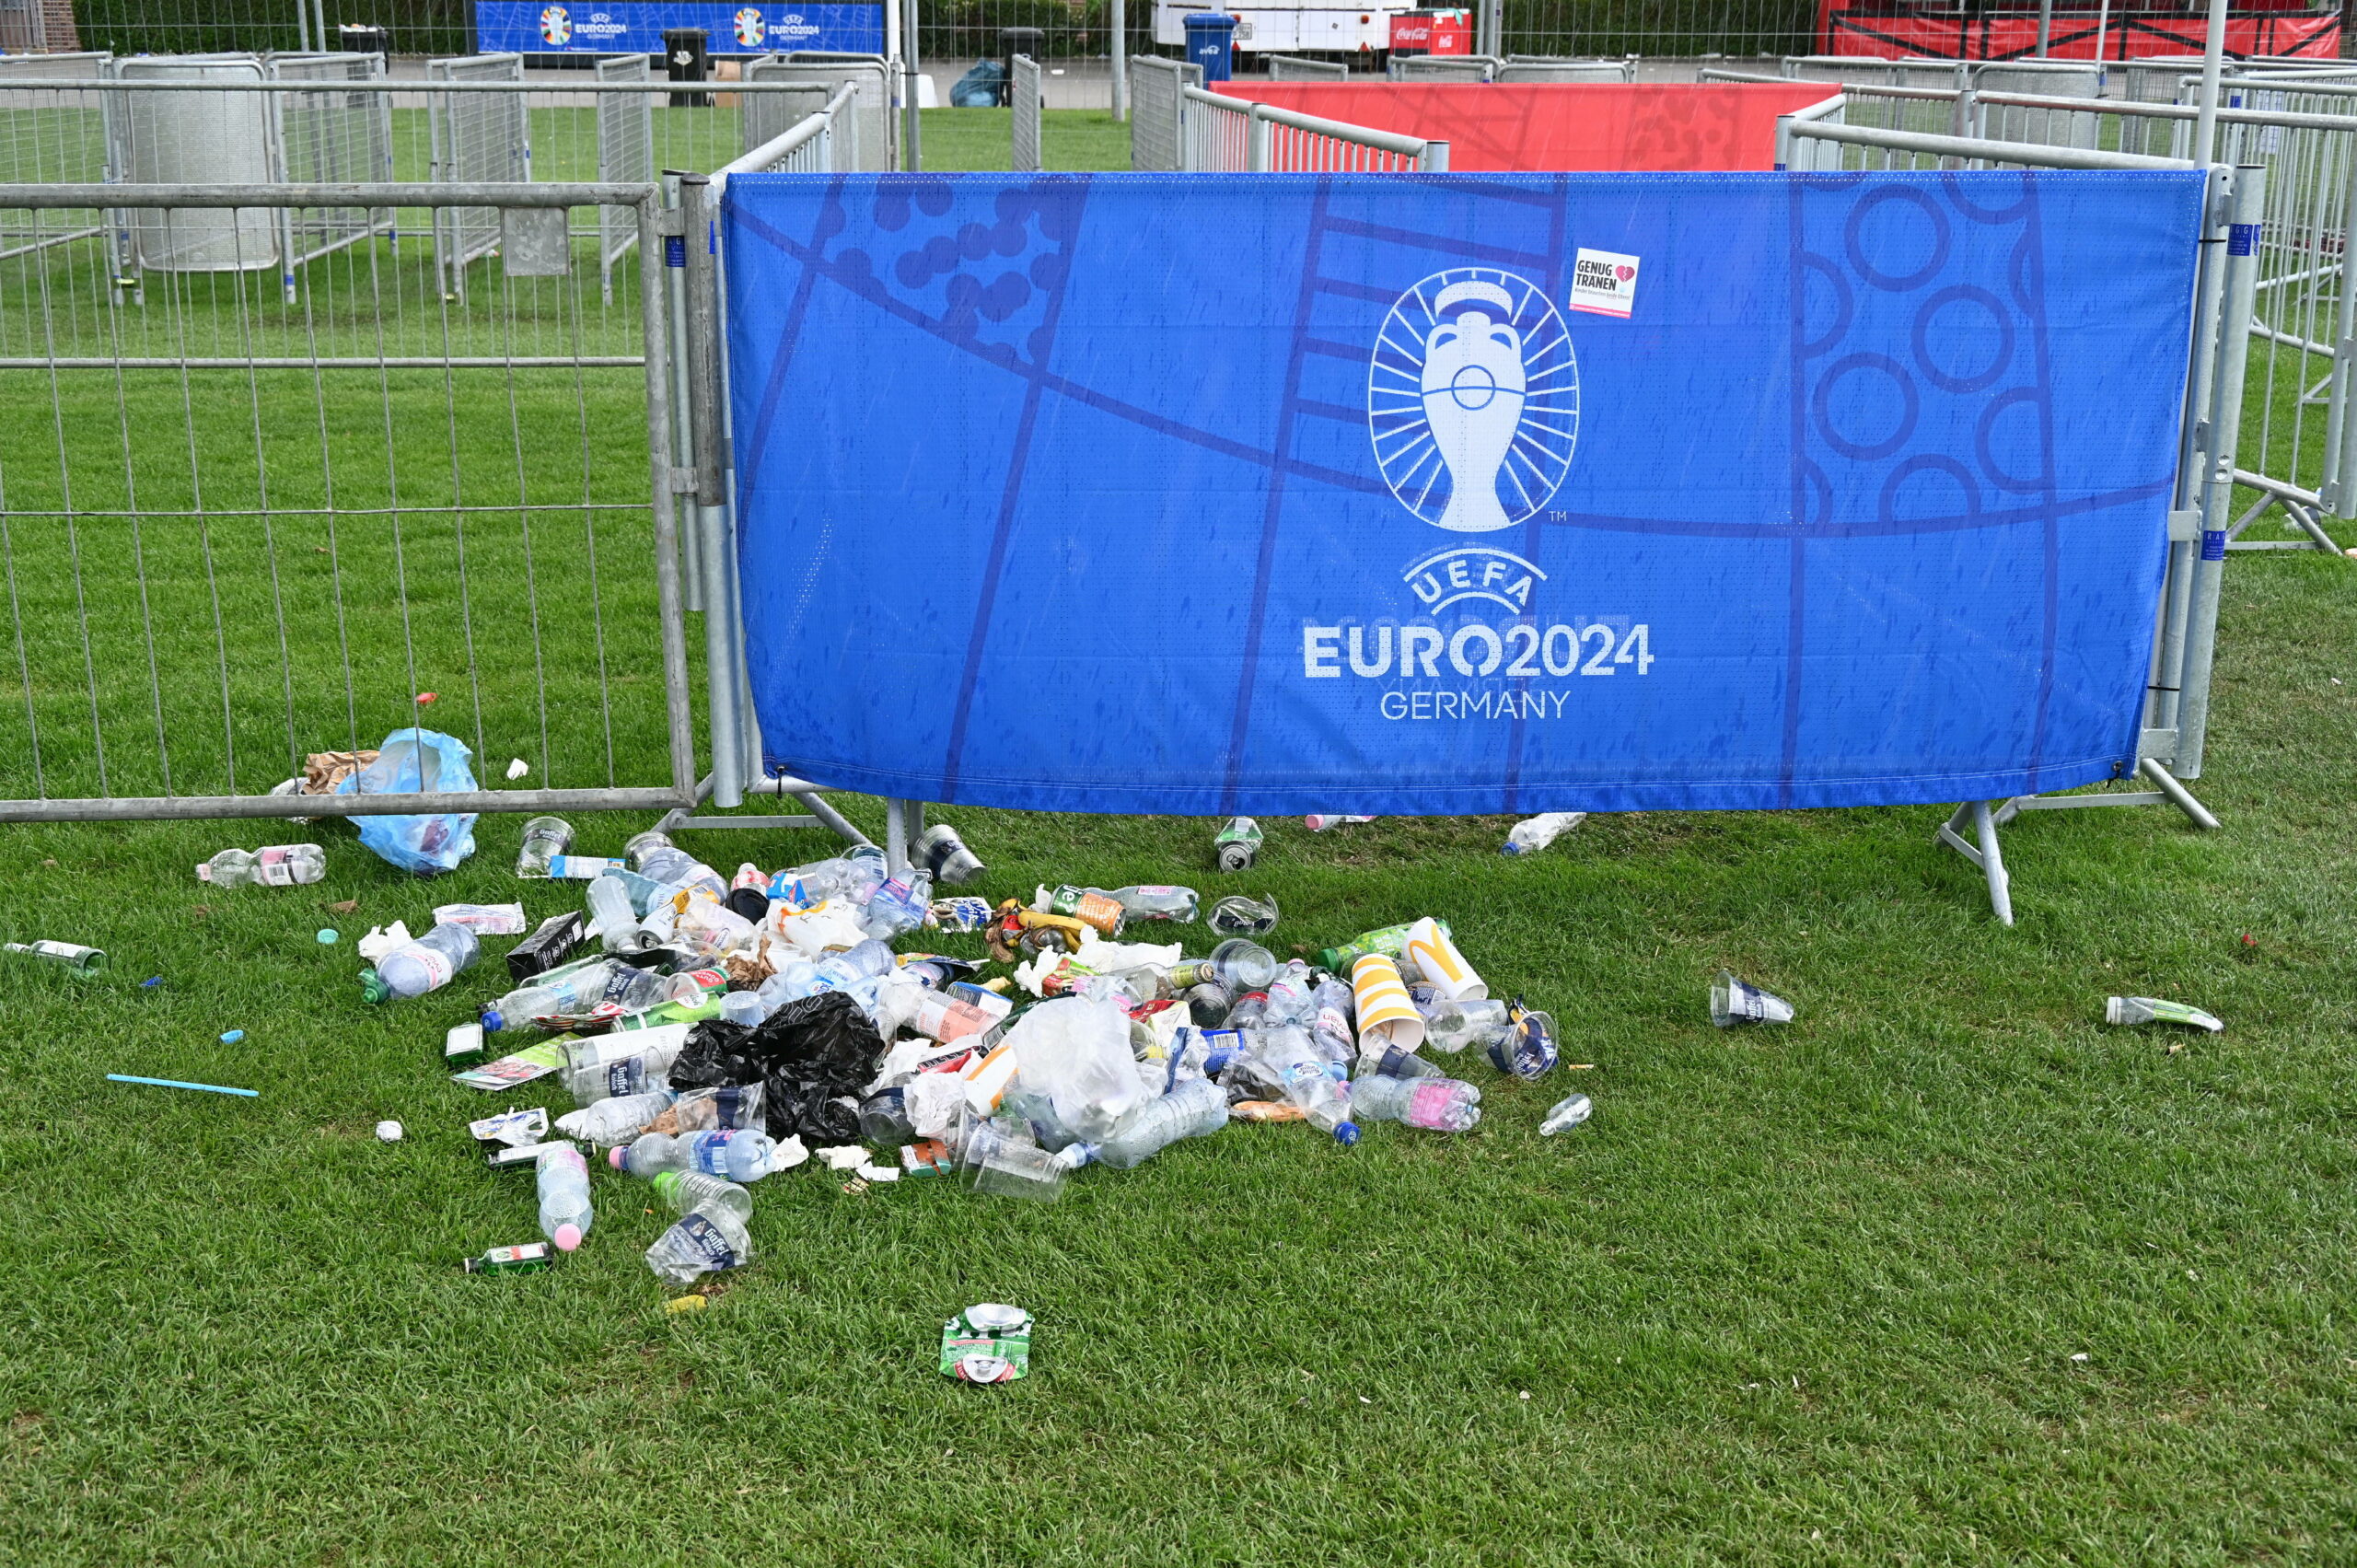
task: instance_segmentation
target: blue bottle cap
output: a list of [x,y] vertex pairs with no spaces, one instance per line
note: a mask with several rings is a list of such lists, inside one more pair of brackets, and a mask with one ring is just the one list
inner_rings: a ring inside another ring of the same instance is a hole
[[1353,1145],[1360,1140],[1361,1129],[1353,1122],[1346,1121],[1337,1124],[1333,1134],[1337,1141],[1346,1146]]

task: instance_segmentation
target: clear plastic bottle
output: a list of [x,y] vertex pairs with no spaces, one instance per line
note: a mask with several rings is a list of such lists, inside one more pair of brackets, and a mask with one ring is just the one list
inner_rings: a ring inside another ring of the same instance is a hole
[[652,1184],[662,1200],[682,1215],[702,1207],[728,1212],[741,1223],[749,1221],[752,1211],[752,1198],[747,1188],[721,1178],[699,1171],[668,1171],[656,1174]]
[[309,885],[321,881],[325,871],[324,849],[316,843],[296,843],[265,847],[250,853],[236,848],[225,849],[196,867],[198,881],[219,887]]
[[740,1266],[751,1260],[752,1247],[745,1223],[725,1206],[709,1205],[692,1210],[659,1237],[644,1255],[649,1267],[667,1283],[683,1287],[705,1273]]
[[894,967],[896,960],[893,952],[882,940],[868,939],[841,953],[832,954],[816,967],[815,977],[828,988],[844,989],[861,980],[883,974]]
[[1317,1010],[1314,999],[1315,988],[1306,965],[1297,958],[1288,961],[1268,983],[1264,1021],[1271,1026],[1299,1024],[1306,1026],[1314,1021]]
[[539,1201],[539,1223],[543,1233],[561,1251],[575,1250],[591,1227],[593,1215],[586,1160],[577,1147],[568,1141],[543,1144],[536,1163]]
[[538,816],[526,823],[515,874],[520,878],[540,879],[550,877],[554,861],[569,853],[575,838],[575,830],[560,818]]
[[1577,826],[1588,815],[1585,812],[1557,812],[1542,814],[1522,820],[1512,829],[1502,849],[1506,855],[1522,855],[1542,850],[1562,833]]
[[1320,974],[1312,992],[1312,1014],[1308,1024],[1314,1043],[1329,1062],[1348,1063],[1357,1053],[1353,1030],[1354,997],[1350,986],[1330,975]]
[[634,836],[624,848],[633,868],[660,886],[675,889],[701,886],[709,888],[716,899],[725,898],[729,889],[726,880],[714,870],[672,842],[667,835],[652,830]]
[[1189,988],[1213,979],[1232,994],[1265,989],[1276,975],[1278,966],[1272,955],[1258,945],[1245,938],[1233,938],[1218,945],[1207,959],[1177,965],[1172,971],[1173,984]]
[[1199,895],[1194,889],[1164,885],[1136,885],[1110,890],[1109,895],[1121,905],[1127,922],[1160,921],[1190,924],[1197,919],[1200,902]]
[[665,1087],[664,1067],[656,1065],[649,1054],[638,1053],[606,1060],[599,1052],[589,1052],[579,1061],[569,1061],[560,1073],[577,1107],[586,1107],[610,1098],[641,1095]]
[[615,1147],[608,1156],[614,1169],[647,1179],[667,1170],[698,1170],[745,1184],[769,1174],[776,1147],[765,1132],[749,1130],[722,1130],[695,1132],[678,1137],[648,1132],[624,1147]]
[[655,946],[655,935],[641,923],[626,888],[618,876],[600,876],[589,885],[587,900],[593,922],[606,952],[639,952]]
[[1325,1062],[1313,1048],[1306,1030],[1292,1028],[1260,1031],[1251,1038],[1253,1057],[1266,1076],[1282,1086],[1287,1100],[1301,1109],[1312,1123],[1346,1144],[1357,1142],[1359,1128],[1352,1119],[1351,1089],[1329,1074]]
[[87,976],[99,973],[107,968],[110,959],[103,950],[76,944],[45,940],[29,943],[10,942],[0,946],[0,950],[63,965],[77,975]]
[[1452,1054],[1472,1046],[1487,1047],[1504,1037],[1513,1028],[1506,1001],[1492,999],[1453,1003],[1456,1012],[1453,1021],[1435,1016],[1434,1011],[1425,1011],[1417,993],[1421,987],[1411,992],[1427,1023],[1426,1044],[1436,1051]]
[[572,1137],[581,1138],[603,1147],[621,1145],[640,1134],[643,1129],[669,1108],[675,1098],[668,1090],[650,1090],[637,1095],[605,1098],[557,1119],[557,1130]]
[[1348,815],[1308,815],[1304,818],[1305,826],[1314,832],[1324,831],[1341,826],[1359,824],[1379,819],[1374,816]]
[[415,997],[440,987],[474,964],[481,953],[475,933],[461,924],[439,923],[422,935],[385,955],[375,969],[364,971],[361,978],[365,1000],[371,1003]]
[[1363,1121],[1396,1121],[1409,1126],[1444,1132],[1464,1132],[1480,1121],[1480,1088],[1469,1083],[1444,1077],[1403,1078],[1376,1074],[1359,1079],[1353,1085],[1350,1100],[1353,1115]]
[[1184,1138],[1209,1134],[1226,1125],[1228,1118],[1226,1091],[1205,1077],[1184,1084],[1172,1092],[1146,1101],[1128,1110],[1092,1152],[1093,1161],[1121,1169],[1132,1168],[1171,1144]]
[[1587,1121],[1592,1113],[1592,1103],[1587,1094],[1574,1092],[1551,1108],[1540,1124],[1538,1131],[1541,1136],[1551,1136],[1576,1127]]
[[920,868],[911,870],[905,878],[888,878],[877,884],[865,899],[864,929],[870,938],[888,941],[901,933],[923,926],[932,903],[932,880],[930,873]]
[[1402,1079],[1435,1079],[1446,1076],[1443,1068],[1411,1051],[1386,1043],[1379,1043],[1376,1049],[1362,1053],[1357,1063],[1361,1079],[1380,1075]]
[[648,970],[638,970],[607,958],[598,958],[537,976],[531,983],[506,993],[482,1011],[482,1018],[486,1030],[522,1027],[540,1018],[585,1019],[596,1016],[644,1013],[672,999],[670,979]]

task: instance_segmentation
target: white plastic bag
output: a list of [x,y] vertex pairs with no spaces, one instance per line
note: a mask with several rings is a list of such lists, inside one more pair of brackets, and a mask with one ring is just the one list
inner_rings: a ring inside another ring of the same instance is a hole
[[1109,1133],[1115,1122],[1144,1098],[1130,1044],[1129,1019],[1114,1002],[1065,998],[1038,1005],[1019,1017],[1004,1040],[1016,1054],[1020,1082],[1028,1091],[1048,1097],[1062,1122],[1081,1139],[1096,1143]]

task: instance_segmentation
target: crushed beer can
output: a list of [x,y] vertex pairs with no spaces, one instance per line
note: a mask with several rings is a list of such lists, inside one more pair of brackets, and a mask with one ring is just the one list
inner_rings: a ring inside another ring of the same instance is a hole
[[1020,1307],[984,1302],[969,1307],[944,1325],[938,1366],[942,1374],[966,1382],[981,1384],[1012,1382],[1028,1375],[1029,1343],[1034,1326],[1032,1316]]

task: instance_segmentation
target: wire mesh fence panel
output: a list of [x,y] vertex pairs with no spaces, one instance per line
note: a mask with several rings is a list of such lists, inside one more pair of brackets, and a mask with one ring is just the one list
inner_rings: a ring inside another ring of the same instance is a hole
[[[851,159],[858,171],[886,171],[897,168],[897,134],[892,109],[894,99],[888,63],[881,57],[773,55],[745,64],[742,78],[749,83],[789,83],[819,89],[819,107],[846,85],[856,87],[854,123],[836,122],[835,134],[855,137],[856,145],[836,147],[837,161]],[[761,107],[760,130],[767,133],[755,139],[749,128],[747,150],[776,136],[811,111],[806,99],[791,106]]]
[[1393,58],[1390,63],[1390,74],[1394,79],[1408,81],[1422,80],[1489,82],[1502,62],[1478,56],[1414,56]]
[[1149,55],[1137,55],[1128,61],[1128,83],[1131,115],[1131,162],[1133,172],[1174,171],[1183,167],[1181,99],[1184,87],[1202,85],[1201,66]]
[[[434,94],[430,116],[432,159],[429,180],[459,183],[528,181],[532,176],[527,101],[520,94]],[[435,249],[445,292],[463,293],[467,264],[491,251],[499,244],[500,226],[497,208],[435,208]],[[427,64],[428,81],[522,83],[522,56],[504,53],[432,61]]]
[[[327,88],[318,92],[273,95],[276,179],[288,182],[331,184],[389,180],[394,177],[390,98],[387,94]],[[294,261],[300,261],[388,226],[390,215],[373,215],[364,209],[288,208],[284,238]],[[382,79],[384,64],[377,55],[328,54],[271,60],[273,80],[353,84]]]
[[1533,84],[1627,83],[1635,80],[1634,61],[1583,61],[1510,58],[1494,71],[1493,79],[1501,83]]
[[[441,297],[430,255],[373,234],[308,263],[293,305],[268,276],[239,269],[157,274],[139,303],[116,303],[107,245],[96,238],[0,259],[0,817],[212,815],[245,810],[316,753],[366,749],[412,723],[454,735],[472,749],[487,786],[520,758],[529,772],[515,790],[585,791],[576,805],[678,799],[689,695],[669,568],[670,494],[655,490],[650,442],[669,443],[665,399],[650,392],[648,342],[662,343],[662,310],[648,308],[635,256],[621,261],[619,310],[599,303],[586,243],[564,253],[562,208],[493,209],[509,224],[557,235],[557,251],[510,249],[462,312]],[[113,186],[103,199],[161,212],[200,211],[196,192]],[[656,221],[653,188],[563,188],[580,205],[623,201],[642,224]],[[274,232],[284,198],[257,192],[224,233]],[[99,192],[0,190],[0,210],[99,198]],[[554,343],[574,351],[562,366],[531,354]],[[413,203],[459,198],[412,188]]]
[[1351,73],[1347,64],[1279,54],[1271,56],[1268,62],[1268,75],[1271,80],[1331,80],[1347,78]]
[[[273,113],[268,94],[233,88],[266,79],[262,63],[254,57],[216,56],[114,61],[110,72],[123,82],[198,82],[234,90],[163,91],[122,95],[110,122],[113,144],[110,160],[115,180],[136,183],[269,184],[275,179],[270,151]],[[273,270],[279,263],[278,217],[274,211],[258,208],[235,211],[140,208],[129,210],[122,223],[122,260],[127,270],[177,272]]]
[[749,153],[775,140],[814,114],[821,111],[831,94],[826,85],[819,82],[796,82],[786,85],[783,90],[746,97],[741,123],[742,153]]
[[[0,184],[102,183],[109,178],[109,139],[106,96],[87,89],[102,80],[109,57],[97,52],[68,55],[0,58]],[[99,228],[97,214],[52,211],[11,213],[0,232],[0,252],[87,236]]]
[[1009,85],[1011,155],[1010,170],[1019,173],[1041,171],[1041,75],[1039,64],[1027,55],[1014,55]]
[[[597,177],[606,182],[645,182],[655,178],[653,95],[619,93],[600,95],[596,101],[598,149]],[[602,296],[610,303],[613,288],[613,265],[637,243],[635,215],[614,206],[597,208],[598,257]],[[598,62],[594,74],[598,82],[647,82],[653,75],[644,57],[622,56]]]

